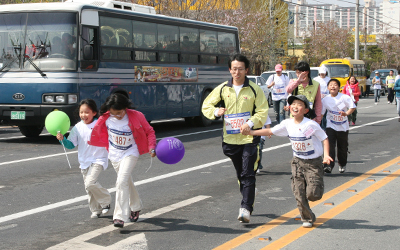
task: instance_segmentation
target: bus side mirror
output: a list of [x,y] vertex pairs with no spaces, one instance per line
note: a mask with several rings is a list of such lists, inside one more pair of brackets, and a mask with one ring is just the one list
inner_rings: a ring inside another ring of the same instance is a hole
[[90,45],[85,45],[83,51],[83,59],[86,60],[93,60],[93,47]]

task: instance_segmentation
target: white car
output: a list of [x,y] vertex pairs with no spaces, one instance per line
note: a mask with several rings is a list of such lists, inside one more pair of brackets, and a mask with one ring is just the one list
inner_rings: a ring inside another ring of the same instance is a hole
[[271,107],[272,105],[272,99],[270,90],[267,86],[266,84],[266,80],[260,76],[248,75],[247,77],[253,82],[260,86],[261,89],[263,90],[264,94],[268,101],[269,106]]
[[[311,79],[313,79],[318,76],[318,73],[319,67],[310,67],[310,73]],[[287,73],[289,77],[290,80],[295,79],[297,79],[297,76],[295,71],[289,70],[291,71],[287,71]]]

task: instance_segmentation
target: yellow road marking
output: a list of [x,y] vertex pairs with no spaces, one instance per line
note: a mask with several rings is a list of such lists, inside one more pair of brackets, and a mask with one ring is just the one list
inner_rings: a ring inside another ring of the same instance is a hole
[[274,249],[280,249],[289,244],[313,230],[344,211],[352,206],[369,195],[373,192],[384,186],[399,176],[396,175],[400,174],[400,169],[394,173],[389,175],[381,180],[366,188],[362,191],[341,203],[336,207],[331,209],[320,216],[316,221],[313,228],[305,228],[301,227],[282,237],[265,247],[261,250]]
[[[293,210],[275,219],[274,219],[267,223],[235,238],[213,249],[215,250],[223,250],[232,249],[239,246],[252,239],[278,226],[299,215],[298,209],[297,208]],[[390,166],[394,164],[400,160],[400,156],[394,159],[383,164],[345,183],[340,186],[335,188],[323,195],[322,199],[318,201],[309,203],[311,208],[325,201],[349,188],[374,174],[375,174]],[[376,183],[372,185],[376,185]]]

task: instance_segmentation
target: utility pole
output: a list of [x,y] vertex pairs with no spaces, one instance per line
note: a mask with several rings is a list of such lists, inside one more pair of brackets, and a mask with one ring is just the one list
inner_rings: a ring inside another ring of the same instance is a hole
[[273,13],[273,5],[272,7],[273,0],[269,0],[270,21],[271,29],[271,41],[270,58],[270,64],[269,66],[270,70],[274,70],[275,64],[275,41],[274,37],[275,31],[275,25]]
[[359,0],[356,0],[355,21],[355,46],[354,59],[358,60],[359,58]]

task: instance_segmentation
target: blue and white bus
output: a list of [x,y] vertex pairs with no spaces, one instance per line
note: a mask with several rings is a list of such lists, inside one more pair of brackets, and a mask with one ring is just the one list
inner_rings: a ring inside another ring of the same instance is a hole
[[1,5],[0,12],[0,123],[17,126],[26,137],[37,136],[42,132],[46,115],[53,110],[61,110],[67,113],[72,121],[76,121],[74,113],[80,100],[91,97],[100,106],[111,93],[119,92],[128,95],[137,109],[145,114],[147,121],[183,117],[188,120],[194,119],[198,124],[206,126],[212,123],[201,114],[201,106],[204,99],[213,88],[230,77],[227,64],[229,55],[239,51],[238,28],[166,16],[156,14],[154,8],[124,2],[96,0],[75,0],[69,2]]

